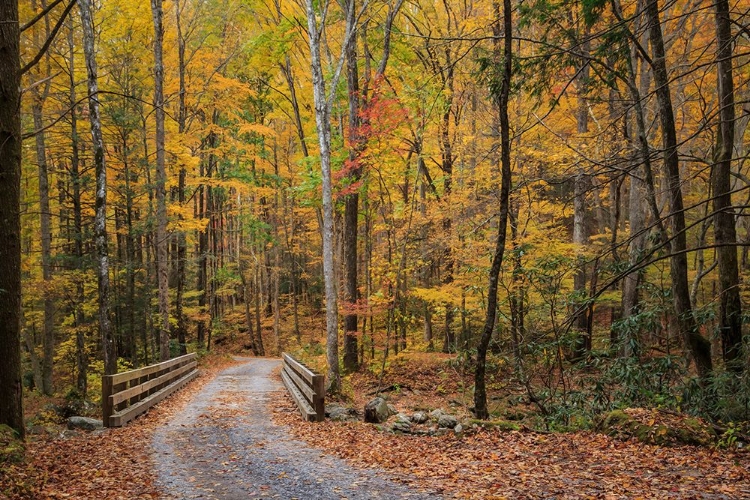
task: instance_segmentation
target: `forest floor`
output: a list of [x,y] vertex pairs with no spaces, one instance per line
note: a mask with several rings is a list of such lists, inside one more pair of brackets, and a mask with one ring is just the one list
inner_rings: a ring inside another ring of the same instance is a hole
[[[239,365],[219,356],[203,369],[199,379],[125,428],[78,434],[52,433],[29,436],[26,461],[20,464],[0,463],[0,498],[38,499],[266,498],[375,498],[374,491],[384,498],[626,498],[705,498],[728,499],[750,498],[750,453],[692,446],[653,446],[634,441],[622,441],[588,431],[560,434],[468,426],[464,432],[432,436],[399,435],[362,421],[305,423],[262,360]],[[420,409],[443,408],[465,419],[460,384],[454,387],[432,366],[411,358],[408,371],[394,364],[382,384],[391,388],[389,401],[404,413]],[[372,374],[352,377],[349,390],[358,396],[347,403],[360,409],[378,383]],[[257,375],[263,388],[252,386],[251,379]]]

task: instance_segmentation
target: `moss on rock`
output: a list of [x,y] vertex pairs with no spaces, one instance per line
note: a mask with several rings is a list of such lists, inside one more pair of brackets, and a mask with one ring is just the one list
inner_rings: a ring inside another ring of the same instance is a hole
[[634,438],[646,444],[661,445],[675,445],[684,444],[705,446],[713,444],[716,440],[716,434],[708,424],[699,419],[678,414],[662,413],[657,410],[629,409],[625,410],[614,410],[604,415],[597,424],[596,430],[613,437],[621,439],[629,439]]

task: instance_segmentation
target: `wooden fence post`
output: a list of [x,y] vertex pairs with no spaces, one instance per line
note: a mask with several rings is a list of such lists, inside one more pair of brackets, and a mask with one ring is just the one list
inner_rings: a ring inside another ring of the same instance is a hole
[[313,389],[315,393],[313,404],[316,414],[316,421],[322,422],[325,417],[325,405],[324,401],[325,391],[325,376],[317,374],[313,376]]
[[113,392],[113,375],[102,375],[102,401],[103,425],[106,427],[110,427],[109,423],[110,417],[113,413],[113,405],[111,404],[110,397]]

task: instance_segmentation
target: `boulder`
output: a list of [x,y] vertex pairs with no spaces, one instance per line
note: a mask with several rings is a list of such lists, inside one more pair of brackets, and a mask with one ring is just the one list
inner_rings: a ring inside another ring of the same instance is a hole
[[438,422],[438,428],[453,429],[458,425],[458,421],[455,416],[444,414],[439,417]]
[[364,411],[364,418],[365,422],[374,423],[383,423],[390,417],[392,413],[385,400],[381,397],[377,397],[366,404]]
[[402,413],[398,413],[396,417],[396,422],[399,423],[411,425],[411,421],[410,417]]
[[67,428],[71,430],[78,429],[92,431],[103,428],[103,422],[96,419],[78,416],[72,416],[67,419]]
[[463,424],[458,423],[454,428],[454,432],[457,434],[461,434],[462,433],[464,429],[462,425]]
[[439,409],[436,409],[431,412],[430,411],[429,417],[434,420],[436,421],[440,419],[440,417],[444,415],[445,414],[443,410]]
[[417,424],[422,424],[428,421],[429,419],[428,415],[424,412],[419,411],[414,413],[411,418],[412,422],[416,423]]
[[356,409],[346,407],[333,403],[325,405],[325,414],[328,419],[335,421],[348,421],[355,420],[358,418]]

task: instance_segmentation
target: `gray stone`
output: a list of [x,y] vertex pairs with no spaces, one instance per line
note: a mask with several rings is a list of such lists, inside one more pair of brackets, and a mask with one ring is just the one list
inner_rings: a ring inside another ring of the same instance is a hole
[[71,430],[75,429],[79,429],[83,430],[92,431],[103,428],[103,422],[100,420],[85,417],[77,416],[72,416],[67,419],[67,428]]
[[396,419],[397,423],[400,423],[411,424],[411,419],[406,415],[402,413],[398,413],[400,414],[397,414]]
[[440,409],[436,409],[429,413],[430,418],[436,421],[440,419],[440,417],[444,415],[444,411]]
[[414,423],[418,424],[422,424],[428,421],[429,419],[428,415],[424,412],[419,411],[421,412],[416,412],[412,415],[411,419]]
[[382,397],[377,397],[366,404],[364,411],[364,418],[365,422],[374,423],[382,423],[388,420],[391,415],[391,411],[386,402]]
[[325,413],[327,417],[331,420],[336,421],[350,421],[358,419],[357,411],[355,409],[346,407],[333,403],[326,405],[325,409]]
[[454,432],[457,434],[458,434],[462,433],[464,429],[463,428],[462,424],[458,423],[454,428]]
[[397,422],[393,424],[392,429],[394,432],[411,433],[411,424],[407,422],[399,421],[397,421]]
[[455,416],[444,414],[438,418],[438,428],[454,429],[458,425],[458,421]]

